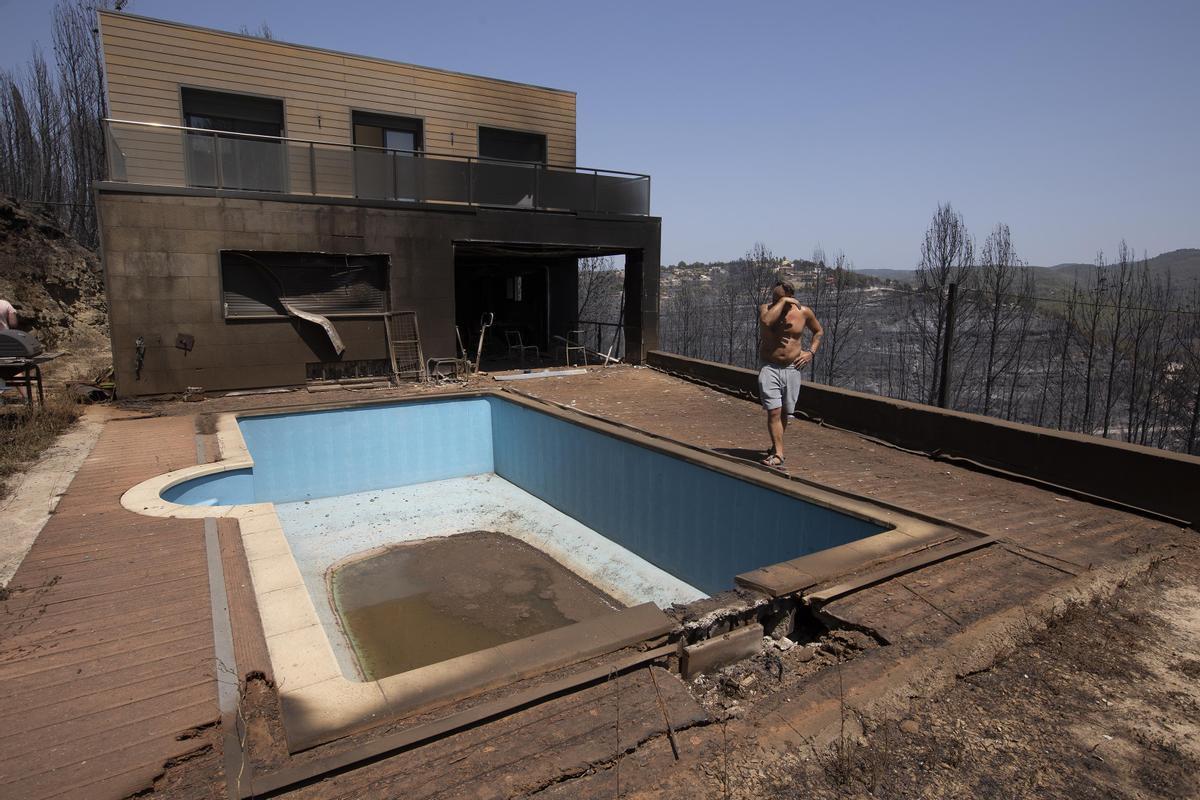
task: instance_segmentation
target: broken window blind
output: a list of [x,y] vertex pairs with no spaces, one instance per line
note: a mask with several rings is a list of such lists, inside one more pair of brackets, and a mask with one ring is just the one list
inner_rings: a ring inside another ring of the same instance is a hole
[[383,255],[348,255],[289,252],[221,251],[221,262],[224,314],[226,318],[269,317],[286,317],[285,303],[301,311],[322,316],[381,314],[386,310],[387,257]]

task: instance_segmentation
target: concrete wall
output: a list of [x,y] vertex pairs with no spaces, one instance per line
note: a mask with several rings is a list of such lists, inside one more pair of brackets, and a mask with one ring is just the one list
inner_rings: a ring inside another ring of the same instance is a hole
[[[1084,435],[1064,432],[891,399],[808,382],[800,393],[798,411],[836,426],[867,434],[906,448],[969,459],[982,464],[1181,519],[1196,527],[1200,522],[1200,458]],[[655,351],[647,354],[647,364],[679,376],[757,397],[757,374],[751,370]]]
[[[607,247],[638,253],[637,268],[627,271],[627,287],[640,298],[654,297],[652,312],[645,306],[629,326],[656,343],[660,221],[656,218],[605,218],[525,211],[380,207],[357,202],[281,200],[205,196],[176,189],[164,192],[115,184],[99,184],[97,195],[118,393],[124,396],[179,392],[191,385],[217,390],[304,384],[307,362],[336,360],[325,338],[314,326],[285,319],[226,322],[221,309],[219,250],[234,249],[389,254],[391,262],[390,283],[393,309],[417,311],[426,357],[454,356],[454,242],[465,240]],[[378,319],[339,319],[334,322],[347,348],[342,360],[386,358],[385,331]],[[135,339],[143,337],[147,348],[140,379],[134,375]],[[179,333],[195,336],[195,347],[189,354],[173,346]],[[629,335],[629,357],[637,361],[646,348],[640,338]]]

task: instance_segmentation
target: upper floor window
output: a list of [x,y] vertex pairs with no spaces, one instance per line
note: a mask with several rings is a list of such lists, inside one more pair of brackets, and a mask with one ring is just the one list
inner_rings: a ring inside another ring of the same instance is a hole
[[353,126],[354,144],[370,147],[390,150],[405,154],[411,154],[422,149],[422,121],[418,119],[354,111],[353,116]]
[[478,130],[480,158],[543,163],[547,162],[547,143],[545,134],[516,131],[480,126]]
[[416,198],[417,169],[408,160],[423,149],[422,121],[418,119],[354,111],[352,115],[354,146],[355,195],[362,198],[399,200]]
[[189,130],[185,139],[188,185],[214,188],[280,192],[286,191],[286,155],[283,142],[259,137],[282,137],[284,113],[282,100],[184,87],[180,90],[185,127],[214,131],[212,135]]

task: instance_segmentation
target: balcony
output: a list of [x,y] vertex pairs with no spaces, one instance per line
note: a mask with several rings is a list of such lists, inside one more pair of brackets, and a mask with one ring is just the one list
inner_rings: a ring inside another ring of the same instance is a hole
[[234,133],[153,123],[106,119],[108,180],[143,185],[208,189],[217,192],[249,192],[323,197],[641,216],[649,216],[650,176],[634,173],[379,148],[289,138]]

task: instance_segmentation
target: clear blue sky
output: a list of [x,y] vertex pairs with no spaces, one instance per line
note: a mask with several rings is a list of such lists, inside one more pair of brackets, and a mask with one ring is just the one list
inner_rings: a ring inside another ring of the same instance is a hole
[[[952,201],[980,241],[998,220],[1010,224],[1019,254],[1035,265],[1092,259],[1097,249],[1113,252],[1121,238],[1150,253],[1200,245],[1200,2],[797,2],[768,4],[719,2],[417,2],[350,0],[134,0],[135,13],[230,30],[267,21],[279,39],[577,91],[579,164],[646,172],[653,175],[653,212],[663,217],[663,261],[724,259],[740,255],[759,239],[777,253],[803,257],[817,244],[844,249],[860,268],[911,267],[918,258],[920,237],[938,201]],[[0,0],[0,62],[11,67],[24,60],[34,39],[48,45],[49,0]]]

